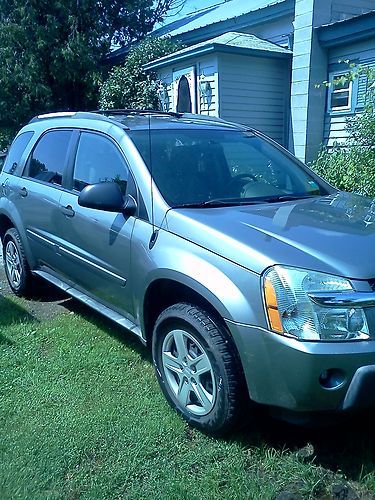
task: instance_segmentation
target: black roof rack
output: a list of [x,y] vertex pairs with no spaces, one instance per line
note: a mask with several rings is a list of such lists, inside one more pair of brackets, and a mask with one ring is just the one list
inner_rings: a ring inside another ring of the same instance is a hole
[[150,115],[148,114],[157,115],[163,115],[178,118],[182,117],[183,115],[182,113],[156,110],[150,109],[106,109],[102,110],[96,110],[91,112],[104,115],[106,114],[119,115]]
[[103,114],[96,111],[90,112],[84,112],[78,111],[76,112],[63,112],[49,113],[38,115],[32,118],[29,122],[29,124],[37,122],[44,120],[60,118],[87,119],[93,119],[105,121],[113,123],[118,123]]

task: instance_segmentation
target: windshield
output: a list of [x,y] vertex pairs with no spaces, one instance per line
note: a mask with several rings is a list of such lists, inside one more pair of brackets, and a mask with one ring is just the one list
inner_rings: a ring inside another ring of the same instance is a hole
[[[152,174],[161,193],[170,206],[195,206],[251,203],[257,200],[280,201],[300,197],[327,194],[325,189],[295,161],[264,139],[250,132],[197,129],[169,129],[165,130],[151,130],[151,149],[149,143],[149,130],[137,130],[129,133]],[[150,151],[152,159],[150,163]]]

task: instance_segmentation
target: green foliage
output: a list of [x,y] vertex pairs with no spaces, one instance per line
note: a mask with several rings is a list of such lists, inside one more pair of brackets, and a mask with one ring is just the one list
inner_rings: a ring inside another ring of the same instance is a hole
[[[368,196],[375,197],[375,112],[374,107],[375,99],[374,90],[370,89],[367,94],[365,107],[363,113],[347,119],[346,128],[349,136],[343,144],[335,144],[333,148],[323,147],[312,167],[315,171],[333,185],[342,190],[356,192]],[[370,83],[375,79],[375,70],[360,66],[352,70],[342,78],[353,80],[362,74],[366,74]]]
[[16,130],[12,128],[2,128],[4,129],[0,129],[0,153],[6,149],[11,143],[16,133]]
[[115,67],[111,72],[107,80],[101,85],[99,102],[101,109],[122,108],[158,109],[158,100],[154,82],[156,77],[155,73],[143,71],[143,66],[149,62],[181,49],[181,45],[167,38],[146,38],[137,46],[131,49],[127,59],[123,66]]
[[177,0],[134,0],[130,1],[116,0],[33,0],[26,2],[22,0],[0,0],[0,127],[13,125],[18,126],[37,113],[54,110],[85,109],[97,106],[97,92],[103,69],[100,63],[112,44],[117,43],[124,44],[141,38],[152,29],[154,24],[162,18],[166,11]]

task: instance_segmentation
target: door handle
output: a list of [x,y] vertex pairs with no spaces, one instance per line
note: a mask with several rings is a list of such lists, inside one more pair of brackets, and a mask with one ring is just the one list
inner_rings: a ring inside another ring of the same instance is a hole
[[19,191],[20,196],[25,197],[28,195],[28,191],[27,191],[26,187],[21,187],[23,188],[19,188],[18,193]]
[[73,217],[75,215],[75,211],[73,209],[70,205],[65,206],[67,207],[61,207],[61,211],[65,216],[69,217]]

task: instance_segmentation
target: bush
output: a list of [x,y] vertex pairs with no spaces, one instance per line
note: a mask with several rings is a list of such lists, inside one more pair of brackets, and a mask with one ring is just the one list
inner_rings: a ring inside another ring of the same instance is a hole
[[99,104],[102,109],[121,108],[154,109],[158,109],[158,99],[155,87],[156,74],[152,72],[145,72],[142,67],[149,62],[174,52],[183,46],[166,38],[147,38],[138,45],[130,50],[128,57],[123,66],[116,67],[111,71],[107,80],[101,85],[100,90]]
[[322,177],[326,179],[331,184],[341,190],[354,192],[368,196],[375,197],[375,150],[356,145],[352,145],[349,149],[337,145],[331,150],[323,149],[318,156],[317,160],[312,164],[312,168]]
[[7,148],[11,143],[16,133],[17,132],[13,129],[9,128],[4,128],[0,129],[0,152],[1,152]]
[[[368,196],[375,197],[375,113],[374,109],[375,95],[370,90],[367,96],[367,103],[363,113],[347,120],[346,127],[349,136],[343,144],[335,144],[333,148],[329,149],[325,147],[322,149],[312,167],[320,176],[339,189],[354,192]],[[364,70],[372,80],[375,76],[370,68]],[[348,77],[353,78],[352,73]]]

